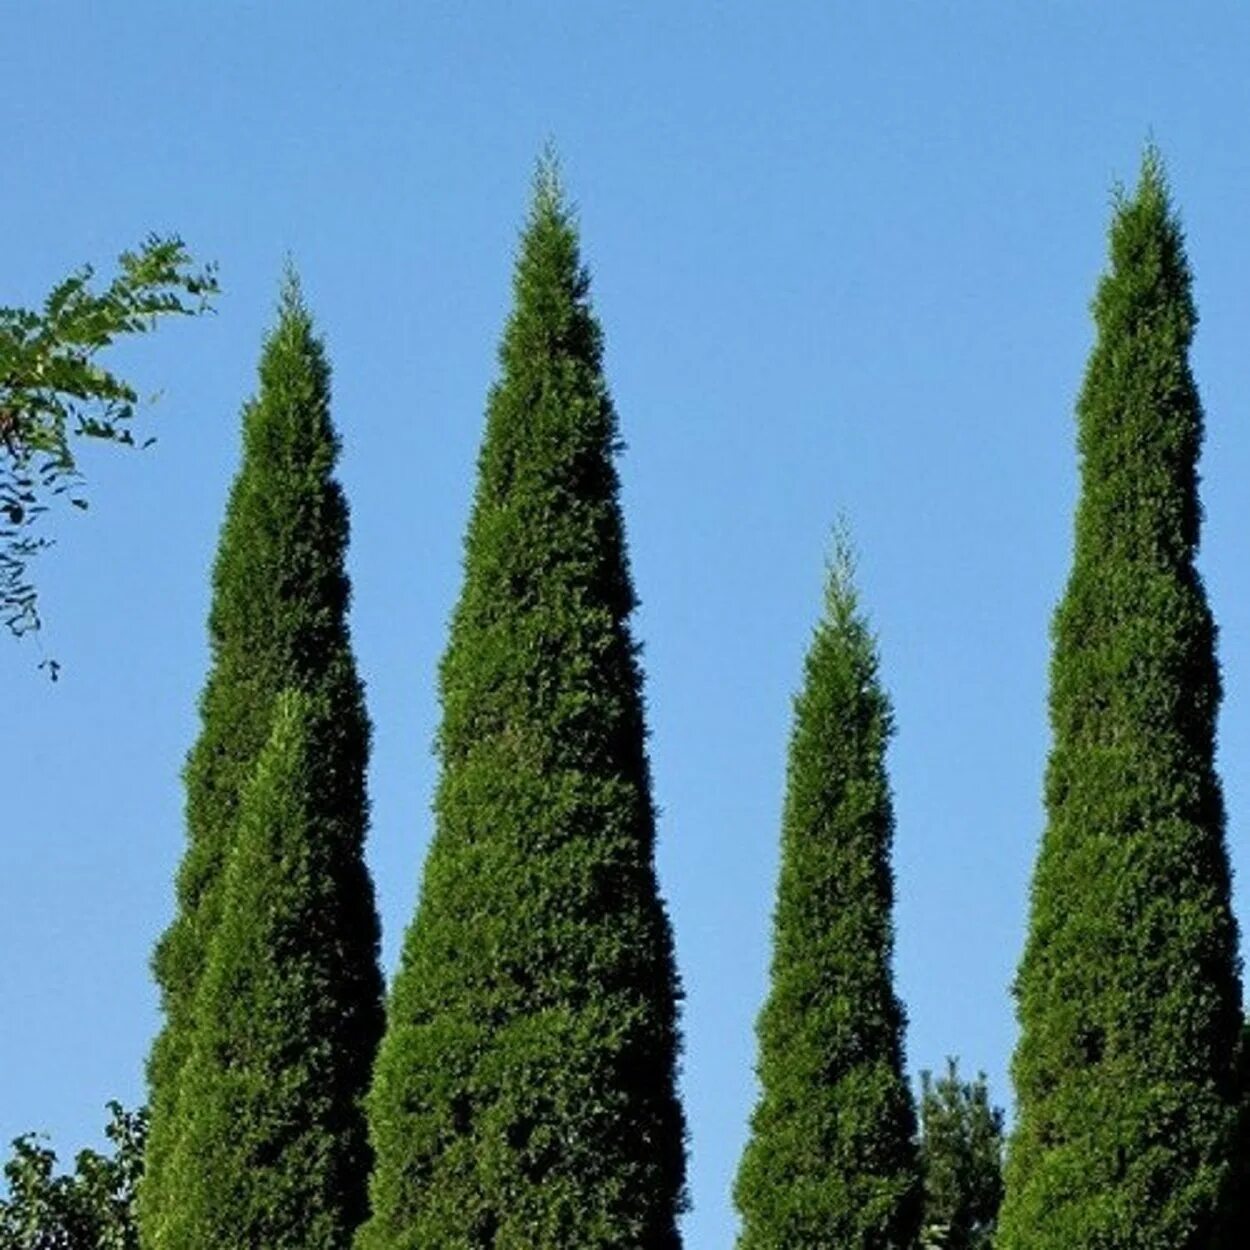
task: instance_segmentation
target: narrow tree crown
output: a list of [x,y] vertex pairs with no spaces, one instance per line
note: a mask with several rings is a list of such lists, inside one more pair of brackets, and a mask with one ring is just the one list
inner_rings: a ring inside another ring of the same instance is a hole
[[373,1217],[358,1240],[362,1250],[408,1250],[435,1245],[517,1250],[674,1250],[684,1191],[683,1119],[676,1095],[678,985],[667,917],[660,901],[653,863],[654,819],[646,754],[641,677],[628,621],[635,602],[627,562],[616,470],[617,422],[602,373],[602,346],[573,222],[552,166],[541,168],[516,267],[513,308],[500,349],[501,377],[491,394],[465,553],[464,581],[440,675],[443,717],[437,743],[442,772],[436,802],[436,830],[393,992],[371,1099],[371,1131],[378,1159],[372,1186]]
[[362,790],[369,731],[350,647],[346,616],[350,594],[345,564],[348,530],[347,503],[333,473],[340,449],[329,411],[330,367],[293,275],[283,285],[277,324],[265,341],[260,364],[258,396],[243,409],[243,461],[232,487],[214,568],[209,630],[212,666],[201,700],[201,731],[186,766],[188,847],[178,879],[180,912],[156,952],[156,971],[172,1018],[190,998],[203,963],[206,934],[214,924],[217,888],[235,824],[238,800],[270,730],[273,701],[281,689],[325,685],[346,707],[342,743],[358,776],[342,775],[343,784]]
[[1187,355],[1196,321],[1183,236],[1156,153],[1149,152],[1135,194],[1118,200],[1110,233],[1111,262],[1093,303],[1097,338],[1077,408],[1081,480],[1072,574],[1055,617],[1050,706],[1053,740],[1046,781],[1047,822],[1033,884],[1031,928],[1017,984],[1021,1036],[1013,1067],[1020,1110],[1010,1152],[1001,1239],[1004,1250],[1056,1250],[1095,1245],[1112,1250],[1196,1250],[1222,1246],[1221,1215],[1227,1191],[1240,999],[1221,788],[1213,764],[1220,691],[1214,625],[1195,563],[1200,521],[1196,468],[1204,421]]
[[857,602],[849,547],[841,540],[830,570],[824,612],[807,654],[803,688],[796,699],[782,830],[781,867],[774,923],[770,994],[758,1023],[760,1095],[734,1194],[743,1218],[740,1250],[789,1250],[794,1246],[887,1249],[914,1246],[920,1217],[920,1180],[914,1141],[914,1111],[903,1069],[904,1013],[893,988],[893,883],[891,853],[894,825],[885,754],[893,723],[889,701],[880,683],[875,643]]
[[[349,526],[346,500],[334,474],[340,444],[330,418],[330,368],[293,274],[287,276],[276,322],[262,349],[257,396],[243,408],[243,459],[230,493],[214,569],[209,631],[212,665],[200,703],[201,730],[185,767],[187,844],[177,881],[177,910],[153,957],[166,1020],[149,1059],[152,1123],[140,1202],[146,1250],[168,1250],[164,1238],[179,1205],[179,1179],[168,1167],[190,1112],[179,1105],[182,1072],[193,1047],[197,1023],[195,1006],[210,944],[221,918],[223,877],[237,833],[240,801],[272,730],[275,702],[283,690],[301,691],[314,705],[315,752],[319,769],[318,821],[324,837],[360,851],[368,818],[365,778],[370,732],[348,633],[349,582],[344,568]],[[351,943],[376,1036],[381,1027],[381,981],[376,965],[378,927],[368,878],[347,883],[355,918]],[[373,1048],[363,1046],[342,1056],[344,1080],[360,1082]]]

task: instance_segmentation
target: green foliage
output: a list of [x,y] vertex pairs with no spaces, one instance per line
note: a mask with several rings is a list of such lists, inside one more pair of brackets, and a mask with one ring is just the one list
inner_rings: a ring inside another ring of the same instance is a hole
[[892,987],[893,883],[891,852],[894,824],[884,753],[893,727],[889,702],[880,684],[875,643],[858,606],[848,546],[841,538],[830,572],[825,609],[806,658],[804,687],[796,699],[782,834],[781,867],[773,935],[772,985],[758,1024],[760,1095],[734,1193],[743,1220],[740,1250],[842,1249],[893,1250],[916,1245],[921,1195],[913,1103],[903,1071],[904,1013]]
[[156,949],[154,964],[166,1020],[149,1059],[152,1130],[141,1202],[144,1242],[148,1250],[173,1250],[167,1237],[194,1165],[172,1166],[176,1145],[196,1109],[181,1107],[180,1082],[197,1028],[196,998],[209,947],[222,912],[222,876],[235,840],[239,803],[274,726],[275,701],[284,689],[303,693],[311,701],[310,746],[319,771],[315,810],[308,814],[309,835],[340,848],[344,873],[338,905],[351,915],[338,958],[355,971],[361,1023],[354,1044],[339,1051],[335,1079],[349,1092],[365,1082],[382,1021],[380,976],[376,962],[378,928],[370,882],[348,862],[362,848],[367,822],[365,778],[370,733],[351,649],[346,616],[350,591],[344,563],[348,536],[348,506],[333,473],[339,447],[329,413],[329,365],[293,278],[287,280],[277,325],[264,344],[258,396],[243,410],[243,463],[233,485],[213,576],[213,598],[209,621],[212,667],[201,701],[201,730],[186,767],[188,842],[177,880],[177,914]]
[[0,621],[16,634],[39,627],[36,590],[30,578],[29,561],[46,542],[36,526],[55,498],[66,495],[77,506],[86,507],[72,441],[79,436],[135,446],[132,424],[139,398],[132,384],[99,364],[98,355],[120,339],[150,331],[161,317],[193,315],[207,310],[218,289],[213,267],[195,268],[180,238],[150,236],[137,252],[122,253],[118,273],[102,291],[92,289],[92,268],[78,269],[50,292],[40,309],[0,308]]
[[109,1104],[110,1121],[104,1132],[114,1147],[110,1155],[87,1149],[78,1153],[73,1173],[57,1174],[57,1154],[31,1134],[14,1141],[12,1157],[3,1165],[9,1196],[0,1199],[0,1250],[138,1250],[136,1191],[142,1168],[147,1122],[145,1112],[126,1112],[115,1102]]
[[1046,781],[1047,822],[1033,883],[1030,931],[1016,986],[1022,1032],[1013,1066],[1019,1114],[1009,1151],[999,1239],[1004,1250],[1218,1250],[1245,1242],[1217,1225],[1229,1178],[1237,1104],[1235,1064],[1241,1012],[1221,787],[1213,765],[1220,690],[1213,623],[1195,561],[1200,522],[1196,466],[1204,422],[1187,356],[1196,320],[1182,230],[1173,211],[1159,158],[1149,152],[1135,194],[1117,203],[1110,235],[1111,263],[1093,304],[1098,336],[1077,407],[1082,481],[1072,571],[1055,619],[1050,705],[1053,741]]
[[1250,1229],[1250,1018],[1243,1025],[1240,1045],[1239,1062],[1240,1118],[1235,1151],[1234,1178],[1229,1188],[1225,1217],[1226,1227],[1235,1230]]
[[368,885],[359,844],[327,810],[317,745],[325,730],[315,722],[329,711],[299,693],[286,693],[277,702],[273,731],[243,798],[238,831],[223,883],[222,917],[212,939],[196,1003],[198,1027],[182,1078],[183,1125],[171,1167],[178,1190],[162,1245],[223,1250],[290,1246],[305,1250],[343,1250],[364,1215],[364,1181],[369,1165],[362,1101],[369,1057],[376,1042],[377,974],[354,929]]
[[356,1243],[364,1250],[489,1247],[493,1250],[676,1250],[684,1186],[683,1119],[675,1091],[678,991],[669,926],[658,892],[653,862],[654,818],[646,754],[640,672],[628,622],[634,605],[614,463],[618,426],[601,372],[601,332],[592,314],[572,218],[550,164],[542,167],[515,274],[515,306],[501,345],[502,377],[491,394],[476,497],[466,540],[465,578],[442,668],[436,830],[392,995],[371,1096],[370,1124],[377,1160],[371,1191],[373,1215]]
[[920,1126],[920,1159],[924,1182],[923,1250],[991,1250],[1002,1195],[1003,1112],[990,1104],[986,1077],[980,1073],[972,1083],[961,1080],[955,1059],[948,1059],[946,1073],[935,1081],[929,1070],[921,1073]]

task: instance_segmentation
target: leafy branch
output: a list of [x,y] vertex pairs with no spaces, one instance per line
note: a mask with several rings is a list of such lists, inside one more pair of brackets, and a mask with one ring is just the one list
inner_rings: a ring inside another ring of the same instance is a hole
[[92,286],[96,271],[85,265],[55,286],[39,309],[0,307],[0,622],[16,635],[38,628],[37,594],[28,563],[50,540],[38,532],[38,523],[56,499],[64,497],[77,508],[88,506],[74,452],[75,439],[88,438],[138,447],[133,425],[140,398],[133,384],[99,363],[99,355],[121,338],[150,332],[163,317],[198,315],[208,310],[219,291],[214,265],[196,266],[179,237],[150,235],[137,250],[120,254],[117,273],[103,290]]

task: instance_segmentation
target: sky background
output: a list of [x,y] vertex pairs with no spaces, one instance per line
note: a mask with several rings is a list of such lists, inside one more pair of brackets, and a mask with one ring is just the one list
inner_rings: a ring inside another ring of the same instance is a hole
[[[455,594],[477,444],[536,154],[554,139],[579,216],[627,450],[620,462],[647,674],[662,874],[686,989],[684,1090],[691,1142],[690,1250],[729,1246],[736,1223],[729,1194],[754,1096],[753,1023],[764,993],[790,703],[819,603],[829,526],[845,512],[861,551],[861,583],[899,723],[890,761],[897,805],[897,968],[913,1072],[957,1053],[1007,1105],[1015,1027],[1009,987],[1023,939],[1028,881],[1041,823],[1049,617],[1066,577],[1076,476],[1072,407],[1092,338],[1087,306],[1102,267],[1112,183],[1133,178],[1148,135],[1162,147],[1187,227],[1201,317],[1193,360],[1208,413],[1203,567],[1217,617],[1226,685],[1220,744],[1240,916],[1250,925],[1250,510],[1250,139],[1250,7],[1236,4],[326,4],[9,3],[0,48],[2,303],[32,302],[76,263],[107,260],[151,230],[179,230],[197,256],[218,261],[224,292],[215,317],[167,327],[115,360],[161,397],[150,413],[154,449],[89,455],[91,512],[57,517],[58,546],[38,563],[47,625],[42,642],[0,642],[0,681],[8,723],[0,771],[0,1139],[42,1127],[66,1154],[99,1139],[106,1099],[142,1100],[142,1063],[158,1021],[148,953],[172,913],[172,877],[183,846],[180,766],[197,729],[210,563],[238,448],[238,421],[288,252],[328,341],[353,525],[354,637],[375,728],[370,853],[392,970],[431,832],[435,671]],[[64,666],[55,686],[35,666],[48,654]]]

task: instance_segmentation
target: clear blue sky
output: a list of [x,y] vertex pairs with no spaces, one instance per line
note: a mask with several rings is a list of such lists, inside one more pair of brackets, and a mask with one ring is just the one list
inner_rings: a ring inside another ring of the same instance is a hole
[[147,955],[172,910],[171,878],[182,848],[180,765],[196,730],[195,702],[204,674],[208,568],[237,451],[238,421],[286,253],[293,254],[329,343],[353,519],[354,634],[376,731],[371,852],[392,968],[430,832],[434,674],[457,585],[474,458],[535,154],[553,137],[576,202],[628,450],[621,463],[648,678],[662,873],[687,991],[684,1089],[691,1130],[690,1250],[729,1246],[735,1224],[728,1193],[753,1097],[753,1020],[763,996],[790,700],[819,600],[828,527],[840,511],[850,518],[900,728],[891,759],[897,801],[898,965],[913,1071],[956,1052],[1009,1102],[1006,1068],[1015,1032],[1008,987],[1021,946],[1029,873],[1040,827],[1049,617],[1067,570],[1075,473],[1071,408],[1092,336],[1087,307],[1102,263],[1112,180],[1132,179],[1149,133],[1163,148],[1187,226],[1202,318],[1194,360],[1208,412],[1203,565],[1219,623],[1226,682],[1222,759],[1239,882],[1250,867],[1250,431],[1250,75],[1250,9],[1241,4],[948,4],[172,4],[25,3],[7,6],[0,65],[4,157],[0,302],[29,301],[78,261],[106,259],[150,229],[175,229],[220,266],[225,292],[215,319],[167,328],[124,358],[159,400],[153,451],[90,457],[94,509],[58,521],[59,547],[41,561],[48,648],[65,666],[56,687],[35,671],[37,647],[0,642],[0,679],[8,725],[0,766],[0,1139],[43,1126],[67,1153],[98,1137],[106,1098],[141,1099],[141,1065],[157,1020]]

